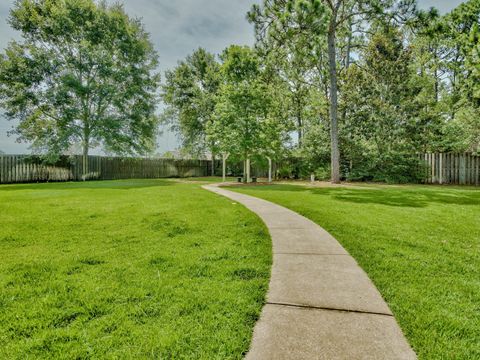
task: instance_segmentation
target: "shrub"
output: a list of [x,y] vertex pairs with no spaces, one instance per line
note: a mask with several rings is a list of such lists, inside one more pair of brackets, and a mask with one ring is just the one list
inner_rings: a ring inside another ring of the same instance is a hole
[[376,154],[376,156],[370,156],[365,158],[359,163],[354,164],[352,168],[346,176],[348,181],[370,181],[392,183],[408,183],[410,182],[417,183],[424,179],[424,165],[420,159],[414,155],[396,152],[392,152],[385,154]]
[[317,168],[314,173],[316,178],[316,179],[324,181],[332,179],[331,178],[331,166],[329,165],[325,165]]
[[285,179],[292,178],[293,176],[293,166],[289,164],[285,165],[286,164],[281,164],[283,165],[279,167],[277,173],[278,171],[278,177],[281,179]]

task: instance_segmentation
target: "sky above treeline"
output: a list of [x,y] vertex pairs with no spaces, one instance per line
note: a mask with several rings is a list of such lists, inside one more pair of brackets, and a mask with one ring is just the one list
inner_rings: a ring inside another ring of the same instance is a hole
[[[173,68],[177,62],[183,59],[196,48],[202,47],[213,53],[219,53],[230,44],[253,45],[254,39],[253,26],[248,23],[245,17],[247,12],[253,4],[262,2],[258,0],[123,0],[126,12],[130,15],[141,18],[159,54],[160,60],[159,71],[163,74],[165,70]],[[14,136],[7,137],[7,131],[11,130],[14,123],[6,120],[2,117],[0,108],[0,151],[12,154],[29,153],[28,144],[17,144]],[[2,52],[10,40],[20,36],[10,28],[7,22],[10,7],[14,4],[14,0],[0,0],[0,48]],[[419,7],[427,9],[433,6],[437,8],[444,14],[464,1],[458,0],[418,0]],[[158,140],[158,153],[178,148],[178,141],[175,135],[166,131]]]

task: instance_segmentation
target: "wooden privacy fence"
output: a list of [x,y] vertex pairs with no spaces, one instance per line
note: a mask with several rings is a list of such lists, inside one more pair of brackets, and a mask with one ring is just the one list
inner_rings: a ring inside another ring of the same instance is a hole
[[[89,156],[87,179],[92,180],[107,180],[141,178],[157,178],[180,177],[209,176],[212,172],[212,162],[208,160],[185,160],[113,157],[97,156]],[[83,180],[82,175],[83,161],[81,156],[63,156],[54,164],[46,164],[38,156],[22,155],[0,155],[0,184],[57,181],[78,181]],[[439,184],[480,185],[480,156],[469,153],[430,153],[420,155],[421,160],[425,162],[425,170],[424,177],[426,183]],[[252,176],[265,176],[266,169],[260,164],[252,167]],[[232,166],[233,174],[242,173],[241,164]],[[221,170],[221,162],[216,160],[215,166],[217,176]]]
[[[206,160],[186,160],[164,159],[134,158],[108,157],[100,156],[88,156],[88,171],[85,177],[90,180],[107,180],[141,178],[157,178],[180,177],[207,176],[211,174],[212,161]],[[38,156],[22,155],[0,155],[0,184],[57,181],[78,181],[83,180],[83,156],[63,156],[54,164],[46,164]]]
[[480,183],[480,156],[469,153],[429,153],[421,155],[421,159],[425,161],[426,167],[425,182],[432,184],[449,184],[470,185],[474,185],[478,186]]

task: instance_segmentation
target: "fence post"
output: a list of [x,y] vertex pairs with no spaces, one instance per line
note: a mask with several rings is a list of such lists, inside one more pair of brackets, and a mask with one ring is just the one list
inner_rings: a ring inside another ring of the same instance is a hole
[[479,184],[479,174],[480,160],[480,156],[476,155],[475,157],[476,161],[475,172],[475,185],[478,186]]
[[436,169],[435,165],[436,159],[436,155],[437,154],[433,153],[431,155],[431,161],[432,167],[431,171],[432,177],[432,183],[435,184],[436,182]]
[[460,154],[459,157],[460,161],[459,168],[459,183],[462,185],[464,185],[466,181],[466,163],[465,154]]
[[4,174],[4,166],[3,162],[4,156],[0,154],[0,184],[4,182],[3,178]]
[[443,184],[443,155],[441,152],[439,155],[439,183],[440,185]]

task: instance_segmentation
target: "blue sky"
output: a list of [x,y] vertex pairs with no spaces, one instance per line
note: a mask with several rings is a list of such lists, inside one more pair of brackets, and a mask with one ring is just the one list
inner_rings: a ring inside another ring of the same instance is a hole
[[[165,70],[173,67],[180,60],[184,58],[195,49],[201,46],[214,53],[219,53],[227,46],[231,44],[253,44],[253,28],[245,19],[245,14],[250,8],[252,4],[261,2],[258,0],[123,0],[127,13],[142,18],[146,28],[150,33],[160,57],[160,70],[162,75]],[[14,137],[7,137],[6,132],[15,124],[7,121],[0,116],[0,150],[9,153],[28,153],[28,144],[17,144]],[[1,0],[0,5],[0,48],[2,52],[10,39],[18,36],[7,24],[8,12],[15,0]],[[419,6],[423,8],[436,7],[442,12],[447,12],[462,2],[461,0],[418,0]],[[166,133],[159,138],[159,152],[173,150],[179,145],[174,134]]]

